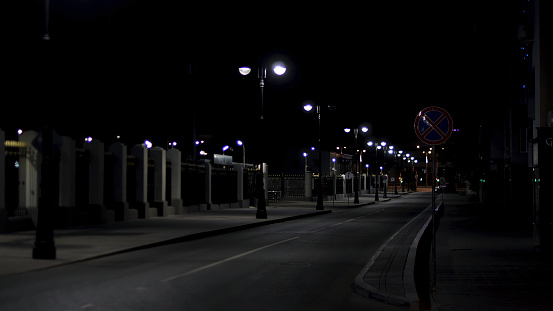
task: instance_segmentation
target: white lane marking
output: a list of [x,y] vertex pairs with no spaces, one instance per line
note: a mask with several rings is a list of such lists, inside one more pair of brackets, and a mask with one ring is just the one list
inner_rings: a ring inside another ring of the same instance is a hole
[[213,267],[238,258],[254,253],[267,248],[293,240],[300,237],[294,237],[289,239],[288,239],[274,243],[261,247],[227,258],[195,269],[182,274],[179,274],[162,280],[162,282],[166,282],[174,280],[178,278],[187,276],[194,273],[207,269],[211,268]]
[[356,220],[362,218],[378,213],[383,210],[379,210],[363,215],[357,217],[337,223],[331,225],[327,227],[325,227],[315,230],[308,232],[311,233],[316,233],[336,226],[341,225],[345,223],[351,222]]

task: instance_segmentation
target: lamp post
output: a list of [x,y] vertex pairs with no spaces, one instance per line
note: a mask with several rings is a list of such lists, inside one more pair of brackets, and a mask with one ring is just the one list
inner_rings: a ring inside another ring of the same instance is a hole
[[[359,200],[360,176],[359,172],[360,170],[360,154],[356,153],[359,152],[358,147],[358,142],[357,138],[359,131],[356,127],[353,131],[355,139],[356,157],[356,162],[355,177],[357,180],[357,187],[355,187],[354,194],[354,204],[359,204]],[[362,133],[367,133],[369,129],[365,126],[364,125],[361,129]],[[344,130],[345,133],[350,133],[352,129],[346,128]],[[355,185],[355,178],[354,180],[354,187]]]
[[[368,141],[370,142],[367,142],[367,146],[371,147],[374,146],[375,148],[375,167],[378,167],[378,155],[377,150],[378,150],[380,146],[378,144],[371,142],[373,141]],[[378,174],[376,174],[375,177],[375,201],[379,201],[378,190]]]
[[242,146],[242,150],[243,152],[242,151],[243,164],[245,168],[246,160],[245,149],[245,145],[241,140],[237,140],[237,142],[236,142],[238,146]]
[[308,168],[307,161],[307,155],[309,155],[305,152],[303,152],[303,156],[305,161],[305,166],[304,173],[306,174],[308,170],[306,169]]
[[[319,182],[319,186],[317,190],[317,201],[316,210],[324,210],[323,201],[323,197],[322,199],[323,194],[322,167],[322,152],[321,147],[322,149],[321,138],[321,112],[320,105],[316,105],[316,111],[318,118],[318,139],[319,161],[319,178],[318,176]],[[303,106],[305,111],[309,112],[313,110],[314,106],[308,103]]]
[[[260,89],[261,99],[261,114],[260,119],[263,120],[264,116],[264,92],[265,80],[267,77],[267,67],[258,67],[258,76]],[[284,75],[287,69],[281,62],[274,63],[272,68],[274,73],[279,76]],[[250,74],[252,70],[250,67],[240,67],[239,72],[241,75],[246,76]]]
[[[258,200],[256,216],[257,219],[266,219],[267,217],[265,194],[264,183],[264,165],[262,161],[261,161],[259,173],[256,183],[256,192]],[[267,67],[258,67],[258,76],[260,89],[261,101],[261,113],[260,120],[263,120],[264,116],[264,92],[265,80],[267,77]],[[286,71],[286,67],[280,62],[276,62],[278,63],[273,64],[273,72],[277,75],[282,76]],[[241,75],[245,76],[251,73],[251,67],[240,67],[238,70]],[[261,126],[264,126],[263,121]]]

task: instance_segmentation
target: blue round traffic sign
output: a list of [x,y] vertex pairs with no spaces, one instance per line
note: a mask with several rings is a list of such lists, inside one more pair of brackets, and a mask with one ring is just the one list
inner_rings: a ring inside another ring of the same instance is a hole
[[417,135],[422,142],[431,145],[438,145],[444,143],[451,135],[453,127],[452,119],[449,113],[442,108],[433,106],[434,107],[428,107],[419,112],[416,117],[414,125],[416,135]]

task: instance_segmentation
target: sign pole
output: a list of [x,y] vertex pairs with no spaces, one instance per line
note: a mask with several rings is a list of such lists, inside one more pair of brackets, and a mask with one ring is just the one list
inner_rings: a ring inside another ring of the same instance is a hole
[[[415,118],[414,128],[416,134],[422,142],[431,145],[439,145],[445,142],[451,135],[453,128],[453,122],[451,116],[447,111],[440,107],[432,106],[434,107],[428,107],[420,111]],[[436,195],[435,191],[436,183],[436,153],[432,158],[432,232],[431,253],[433,270],[432,291],[436,292],[436,228],[435,224],[436,218]]]
[[435,154],[432,158],[432,241],[431,245],[432,251],[433,278],[432,287],[432,291],[436,293],[436,239],[435,220],[436,204],[435,195],[436,177]]

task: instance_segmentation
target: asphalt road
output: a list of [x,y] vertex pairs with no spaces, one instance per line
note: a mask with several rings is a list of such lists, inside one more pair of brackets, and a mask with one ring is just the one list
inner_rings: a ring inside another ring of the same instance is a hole
[[365,299],[351,291],[351,283],[378,248],[384,241],[430,204],[430,194],[416,193],[386,202],[359,208],[335,211],[330,214],[272,225],[204,239],[149,249],[54,268],[7,276],[0,279],[0,310],[249,310],[405,310],[401,307],[387,305],[377,300]]

